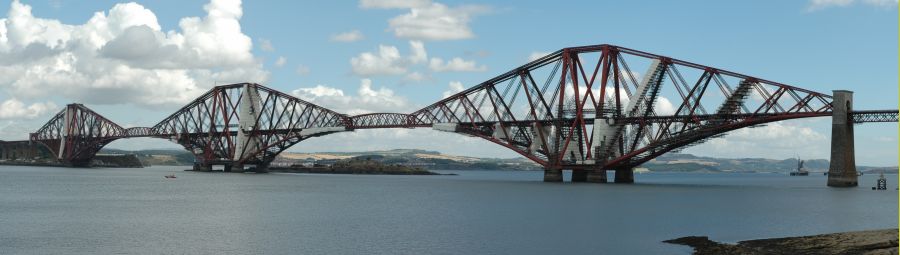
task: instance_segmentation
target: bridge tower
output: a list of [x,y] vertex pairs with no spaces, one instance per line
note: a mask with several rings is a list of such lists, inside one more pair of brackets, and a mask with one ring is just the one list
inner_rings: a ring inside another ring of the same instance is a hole
[[853,92],[845,90],[834,90],[833,94],[832,109],[833,113],[832,118],[832,127],[831,154],[827,185],[831,187],[854,187],[858,186],[858,180],[855,159],[854,140],[853,123],[850,114],[852,111],[852,98]]
[[[260,149],[261,142],[259,137],[252,133],[258,128],[256,124],[261,113],[262,108],[261,103],[261,98],[259,94],[258,88],[249,84],[244,84],[242,90],[242,95],[238,109],[239,124],[235,144],[236,149],[233,156],[233,162],[240,162],[246,156]],[[244,166],[238,163],[234,163],[225,166],[225,171],[234,172],[244,172]],[[266,166],[262,165],[256,165],[256,171],[259,172],[265,171]]]
[[36,132],[30,134],[29,141],[45,146],[59,163],[69,166],[82,167],[89,166],[94,155],[105,145],[125,135],[125,129],[80,104],[69,104]]

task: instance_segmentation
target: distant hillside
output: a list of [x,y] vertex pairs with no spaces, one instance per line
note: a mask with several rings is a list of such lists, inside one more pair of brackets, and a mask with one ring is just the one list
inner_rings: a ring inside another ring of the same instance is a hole
[[[418,167],[433,170],[541,170],[538,165],[523,157],[502,159],[498,158],[483,158],[464,156],[449,155],[434,151],[410,149],[395,149],[393,150],[357,152],[327,152],[307,153],[283,152],[275,160],[273,164],[283,165],[300,164],[314,161],[327,163],[357,157],[374,159],[387,164],[396,164]],[[792,158],[784,159],[743,158],[737,159],[719,158],[696,156],[690,154],[668,153],[648,162],[641,166],[655,172],[767,172],[787,173],[794,170],[797,165],[797,160]],[[146,165],[193,165],[194,157],[189,152],[182,150],[151,150],[129,151],[113,149],[103,149],[100,153],[115,154],[134,154]],[[805,168],[812,172],[826,172],[829,164],[826,159],[805,159]],[[857,166],[858,170],[867,173],[897,173],[898,167],[883,167]]]
[[[695,156],[690,154],[670,153],[661,156],[644,164],[643,167],[655,172],[768,172],[785,173],[796,170],[797,165],[797,159],[793,158],[785,159],[743,158],[735,159]],[[828,172],[829,161],[825,159],[804,159],[804,168],[809,171],[814,172]],[[897,173],[898,167],[883,167],[857,166],[857,170],[862,172],[871,173],[885,171],[885,173]]]
[[183,150],[147,150],[131,151],[116,149],[108,149],[104,148],[98,153],[105,154],[135,154],[144,166],[161,165],[175,165],[179,166],[188,165],[193,165],[194,157],[190,152]]
[[538,165],[524,158],[511,158],[507,159],[493,158],[482,158],[441,154],[440,152],[432,151],[409,149],[395,149],[384,151],[350,152],[332,152],[302,153],[284,152],[277,157],[273,164],[294,164],[316,160],[321,161],[338,160],[352,158],[367,158],[387,164],[394,164],[420,167],[431,170],[537,170],[541,169]]
[[[356,152],[329,152],[307,153],[283,152],[271,164],[286,166],[312,161],[331,163],[343,159],[348,159],[356,157],[373,159],[386,164],[394,164],[420,167],[431,170],[537,170],[541,169],[538,165],[524,158],[511,158],[507,159],[491,158],[481,158],[462,156],[448,155],[433,151],[409,149],[393,149],[395,150]],[[100,153],[109,154],[134,154],[146,165],[193,165],[194,157],[189,152],[181,150],[150,150],[130,151],[115,149],[102,149]]]

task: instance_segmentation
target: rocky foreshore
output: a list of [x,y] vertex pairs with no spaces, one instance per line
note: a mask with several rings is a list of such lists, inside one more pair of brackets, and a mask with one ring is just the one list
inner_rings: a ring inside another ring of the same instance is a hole
[[898,254],[898,229],[889,229],[835,233],[809,236],[763,239],[743,241],[733,244],[721,243],[710,240],[705,236],[691,236],[662,241],[668,243],[692,246],[696,255],[746,255],[769,254],[779,255],[828,254]]

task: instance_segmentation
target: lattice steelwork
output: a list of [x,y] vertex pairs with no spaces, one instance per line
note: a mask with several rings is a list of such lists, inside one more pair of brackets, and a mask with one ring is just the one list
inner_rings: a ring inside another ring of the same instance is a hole
[[431,126],[427,120],[421,119],[413,115],[397,113],[372,113],[368,114],[362,114],[351,117],[352,123],[351,128],[356,129],[390,128],[402,128],[425,127]]
[[871,110],[869,111],[854,111],[852,115],[853,123],[883,122],[898,122],[898,110]]
[[216,87],[165,119],[153,127],[154,136],[168,138],[182,145],[196,156],[200,164],[229,163],[266,165],[281,151],[307,138],[342,131],[348,125],[349,117],[260,85],[247,83],[221,86]]
[[411,115],[428,120],[442,129],[480,137],[514,150],[548,168],[571,169],[620,169],[631,168],[668,151],[695,143],[730,130],[779,120],[827,115],[830,111],[830,96],[825,94],[711,67],[611,45],[598,45],[563,49],[510,71],[413,113]]
[[[257,84],[247,83],[217,86],[152,127],[123,128],[79,104],[70,105],[31,136],[31,140],[44,144],[64,161],[77,165],[86,164],[101,147],[113,140],[126,137],[155,137],[169,139],[182,145],[196,156],[197,164],[207,166],[213,164],[266,166],[279,152],[307,138],[356,129],[425,127],[479,137],[511,149],[549,169],[598,170],[630,169],[664,153],[698,143],[732,130],[781,120],[831,115],[831,96],[821,93],[720,69],[612,45],[596,45],[563,49],[526,64],[409,114],[395,113],[375,113],[347,116]],[[857,111],[852,114],[854,122],[897,122],[897,110],[882,111]]]
[[30,140],[44,145],[61,161],[73,166],[87,166],[92,158],[102,147],[116,139],[126,136],[125,129],[113,122],[80,104],[69,104],[36,132],[30,135]]
[[148,127],[131,127],[133,128],[129,128],[125,129],[125,133],[127,137],[144,137],[153,136],[155,133],[153,129]]

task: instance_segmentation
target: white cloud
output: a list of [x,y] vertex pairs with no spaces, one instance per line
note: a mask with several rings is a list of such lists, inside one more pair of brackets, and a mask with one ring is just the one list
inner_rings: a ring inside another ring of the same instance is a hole
[[355,57],[350,60],[353,73],[360,76],[391,75],[398,75],[407,74],[404,80],[417,81],[421,81],[431,76],[416,71],[409,73],[410,69],[420,64],[425,65],[433,72],[462,72],[487,71],[486,65],[479,65],[473,60],[465,60],[456,56],[448,61],[441,58],[432,58],[428,61],[428,54],[422,41],[413,40],[409,42],[410,52],[408,56],[402,56],[396,46],[384,45],[379,45],[378,53],[364,52]]
[[419,82],[424,81],[430,79],[430,76],[423,74],[419,72],[411,72],[404,77],[404,80],[416,82]]
[[388,45],[379,45],[379,49],[377,54],[368,52],[364,52],[355,57],[350,60],[353,73],[362,76],[387,75],[398,75],[406,73],[410,65],[421,63],[427,61],[427,54],[424,45],[421,41],[410,41],[409,45],[411,53],[408,57],[401,56],[400,52],[396,47]]
[[408,58],[410,59],[410,63],[414,64],[422,62],[427,61],[427,53],[424,46],[424,43],[420,41],[411,41],[409,42],[412,55]]
[[310,69],[308,66],[304,65],[301,64],[300,66],[299,64],[295,70],[296,74],[301,75],[306,75],[310,73]]
[[35,122],[38,120],[29,121],[14,119],[8,120],[0,120],[0,140],[11,141],[21,141],[28,140],[28,134],[35,131],[39,126],[38,124],[32,125],[24,124],[30,122]]
[[810,0],[809,2],[809,6],[806,8],[809,10],[816,10],[834,6],[839,7],[844,6],[848,6],[854,2],[854,0]]
[[863,0],[863,3],[872,6],[888,8],[893,8],[897,6],[900,1],[896,0]]
[[[654,113],[658,116],[663,116],[674,115],[676,108],[672,102],[665,96],[658,95],[653,105]],[[578,85],[578,95],[580,100],[593,100],[587,94],[587,87],[584,85]],[[606,103],[613,102],[615,95],[616,88],[612,86],[606,86]],[[620,102],[623,108],[631,101],[625,90],[620,88]],[[575,94],[574,88],[572,83],[567,83],[565,88],[567,97],[570,97]],[[594,97],[599,97],[600,93],[600,86],[593,86],[591,92]],[[634,71],[629,75],[638,76],[639,74]],[[609,103],[604,107],[613,107]],[[622,75],[627,75],[629,74],[623,71]]]
[[402,74],[406,72],[405,64],[403,62],[398,49],[393,46],[379,45],[379,50],[377,55],[373,53],[367,52],[361,53],[356,57],[350,58],[353,73],[361,76],[382,75],[393,75]]
[[277,67],[282,67],[287,63],[287,59],[285,57],[281,56],[275,61],[274,65]]
[[153,12],[136,3],[117,4],[107,12],[96,12],[86,23],[78,25],[64,24],[58,20],[37,18],[32,13],[32,8],[17,1],[12,1],[7,17],[0,20],[0,88],[13,97],[22,99],[43,98],[53,95],[79,102],[93,104],[178,105],[193,99],[216,83],[249,82],[265,82],[269,75],[251,53],[252,40],[241,31],[239,20],[242,15],[241,2],[236,0],[213,0],[204,6],[207,16],[182,18],[179,23],[180,30],[163,32]]
[[448,90],[443,92],[443,97],[441,98],[446,98],[463,91],[465,88],[461,82],[457,81],[451,81],[448,85]]
[[311,102],[322,101],[318,98],[327,98],[331,97],[338,98],[343,98],[344,94],[342,90],[321,85],[317,85],[316,87],[310,88],[300,88],[293,91],[292,94],[300,98]]
[[[343,132],[311,139],[303,142],[298,146],[291,147],[288,151],[317,152],[327,151],[336,152],[352,152],[382,150],[386,150],[402,148],[438,151],[444,154],[453,155],[462,155],[482,157],[513,158],[522,156],[509,149],[483,139],[464,135],[433,130],[429,128],[418,128],[414,129],[364,129],[351,132]],[[429,142],[422,143],[423,137],[427,138]]]
[[393,9],[408,9],[409,12],[390,19],[388,30],[393,32],[396,37],[420,40],[456,40],[473,38],[474,34],[469,26],[472,16],[488,12],[490,8],[479,5],[464,5],[451,8],[443,4],[426,0],[361,0],[359,7],[364,8]]
[[485,71],[488,69],[485,65],[478,65],[475,61],[471,60],[470,61],[464,60],[458,57],[455,57],[450,60],[445,62],[442,58],[432,58],[429,63],[429,67],[432,71],[439,72],[445,72],[449,71],[462,72]]
[[666,97],[658,96],[656,102],[654,102],[654,112],[659,116],[675,115],[675,110],[676,110],[674,105]]
[[[685,149],[685,152],[704,155],[713,155],[717,157],[737,158],[758,157],[780,159],[793,157],[798,153],[803,153],[799,156],[806,158],[820,158],[827,157],[829,147],[820,145],[822,141],[827,141],[829,137],[808,127],[796,125],[797,121],[789,122],[773,122],[760,127],[750,128],[744,128],[728,132],[725,136],[711,139],[705,143]],[[797,150],[803,148],[802,152]]]
[[359,4],[359,8],[370,9],[368,8],[385,9],[408,8],[421,7],[426,6],[430,4],[430,0],[361,0]]
[[260,49],[267,52],[271,52],[275,51],[275,49],[270,40],[262,38],[260,38],[258,39],[260,46],[259,44]]
[[352,31],[341,33],[334,35],[330,38],[331,41],[344,42],[353,42],[358,41],[364,39],[364,35],[358,30],[352,30]]
[[530,62],[536,60],[545,56],[551,53],[552,52],[545,52],[535,51],[530,54],[527,59],[529,63]]
[[0,119],[33,119],[47,115],[59,110],[55,104],[51,102],[41,103],[36,103],[26,106],[26,104],[14,98],[1,102],[0,105]]
[[[382,87],[377,90],[372,89],[372,81],[368,79],[362,79],[361,82],[360,87],[357,91],[360,101],[359,103],[363,105],[377,105],[382,106],[391,111],[405,111],[407,106],[407,101],[404,97],[395,95],[392,90]],[[374,106],[370,108],[380,108]]]
[[351,95],[345,94],[343,90],[322,85],[310,88],[300,88],[292,91],[292,94],[302,99],[339,112],[354,115],[375,112],[406,112],[410,111],[407,99],[399,95],[395,95],[393,91],[387,88],[382,87],[377,89],[372,89],[372,81],[369,79],[362,79],[356,95]]
[[898,3],[898,0],[864,0],[860,1],[854,0],[810,0],[808,5],[806,9],[808,11],[815,11],[820,10],[831,7],[848,7],[860,2],[865,5],[883,8],[888,9],[892,9],[896,7]]

